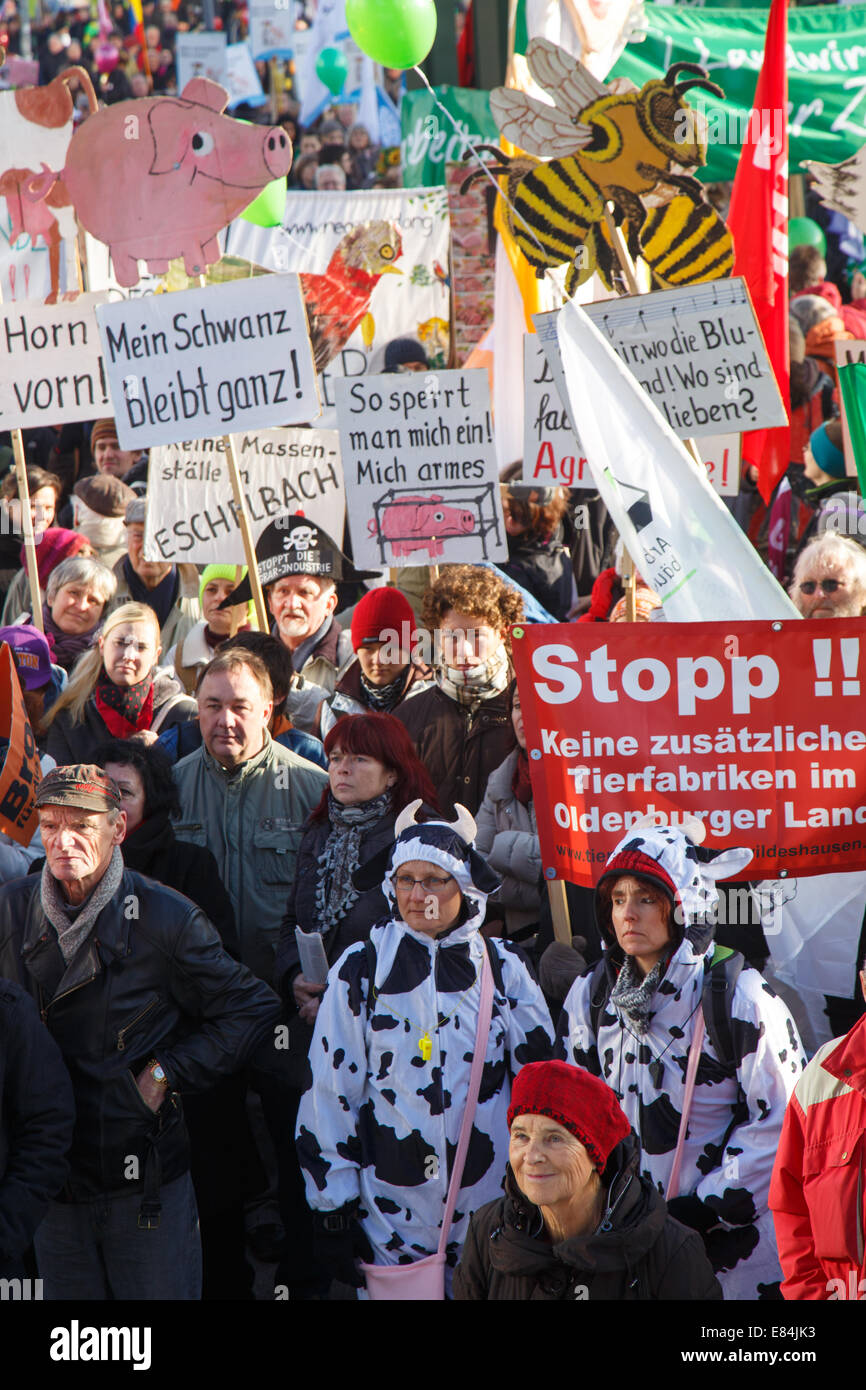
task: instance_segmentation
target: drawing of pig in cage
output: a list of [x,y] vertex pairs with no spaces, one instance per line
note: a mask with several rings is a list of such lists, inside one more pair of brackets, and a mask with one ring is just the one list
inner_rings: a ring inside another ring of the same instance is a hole
[[494,530],[496,543],[501,543],[500,519],[494,500],[498,501],[498,489],[492,482],[481,485],[449,488],[429,495],[420,495],[414,490],[392,489],[373,503],[374,517],[368,521],[369,534],[378,538],[381,564],[390,563],[385,548],[390,544],[390,562],[410,556],[414,551],[426,550],[429,559],[434,561],[444,554],[444,541],[466,536],[477,538],[480,550],[479,558],[488,559],[488,533]]

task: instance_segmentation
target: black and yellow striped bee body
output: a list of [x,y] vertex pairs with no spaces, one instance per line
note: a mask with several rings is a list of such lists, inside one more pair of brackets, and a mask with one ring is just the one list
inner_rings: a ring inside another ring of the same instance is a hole
[[672,288],[731,275],[733,269],[734,253],[733,243],[726,225],[709,204],[696,202],[687,196],[679,195],[661,207],[650,209],[639,233],[641,253],[659,280]]
[[590,229],[604,216],[604,199],[596,182],[582,171],[576,159],[571,157],[537,165],[518,185],[513,202],[514,211],[513,228],[515,240],[530,264],[541,270],[572,262],[577,246],[583,243]]

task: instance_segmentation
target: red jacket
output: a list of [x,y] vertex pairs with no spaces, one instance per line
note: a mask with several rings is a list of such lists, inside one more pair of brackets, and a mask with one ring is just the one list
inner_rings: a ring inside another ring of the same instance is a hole
[[844,1037],[825,1044],[807,1066],[787,1107],[769,1195],[783,1274],[782,1293],[786,1300],[866,1299],[866,1059],[866,1015]]

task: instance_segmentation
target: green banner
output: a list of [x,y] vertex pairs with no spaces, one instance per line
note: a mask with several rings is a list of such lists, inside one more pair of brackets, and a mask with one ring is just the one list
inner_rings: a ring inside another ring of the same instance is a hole
[[446,184],[445,163],[460,160],[468,145],[486,142],[499,143],[499,133],[489,109],[489,94],[485,91],[441,86],[433,89],[442,109],[426,89],[404,92],[401,108],[402,136],[401,153],[404,187],[429,187]]
[[866,497],[866,364],[854,363],[837,367],[844,410],[860,484],[861,494]]
[[[610,75],[627,76],[639,85],[664,73],[677,60],[701,63],[726,94],[724,103],[696,90],[688,96],[691,103],[706,111],[710,124],[708,164],[701,177],[712,180],[733,179],[762,60],[768,10],[697,8],[646,3],[648,30],[644,41],[628,45]],[[800,172],[800,162],[807,159],[836,163],[854,153],[866,142],[866,5],[850,6],[827,5],[788,10],[788,48],[790,173]]]

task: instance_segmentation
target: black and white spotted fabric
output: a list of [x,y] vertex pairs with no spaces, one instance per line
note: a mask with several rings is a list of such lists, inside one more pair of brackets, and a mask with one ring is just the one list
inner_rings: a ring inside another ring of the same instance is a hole
[[[791,1014],[755,969],[745,967],[738,976],[731,1007],[736,1064],[733,1073],[723,1065],[706,1033],[701,1050],[679,1185],[679,1196],[694,1194],[717,1213],[722,1227],[709,1234],[708,1248],[727,1299],[755,1299],[781,1276],[768,1200],[769,1184],[786,1105],[806,1061]],[[705,912],[716,900],[714,881],[737,871],[747,851],[728,850],[708,864],[699,862],[693,846],[675,830],[665,829],[622,841],[608,863],[637,854],[656,859],[673,884],[688,925],[654,996],[647,1033],[639,1037],[608,1001],[598,1019],[598,1035],[594,1035],[590,1007],[590,974],[577,978],[566,1000],[560,1030],[564,1035],[568,1059],[602,1077],[613,1088],[642,1145],[641,1172],[665,1194],[673,1162],[683,1104],[688,1055],[704,983],[714,947],[712,925],[690,924],[692,914]],[[621,960],[614,940],[607,940],[613,962]]]
[[[296,1138],[310,1207],[330,1212],[360,1198],[360,1217],[379,1264],[398,1265],[436,1252],[447,1191],[449,1170],[460,1132],[474,1047],[480,995],[480,970],[485,949],[477,927],[483,912],[435,940],[394,919],[373,927],[370,937],[376,952],[376,997],[368,1015],[368,959],[363,943],[348,948],[331,970],[316,1021],[310,1056],[314,1082],[301,1101]],[[449,1266],[457,1262],[471,1213],[501,1193],[507,1158],[511,1077],[526,1063],[552,1057],[554,1034],[544,998],[517,950],[503,940],[493,943],[501,958],[504,994],[496,988],[481,1089],[448,1250]],[[432,1039],[432,1057],[424,1062],[417,1041],[426,1030]],[[435,1024],[453,1014],[436,1034]]]

